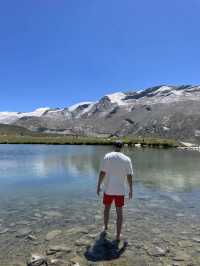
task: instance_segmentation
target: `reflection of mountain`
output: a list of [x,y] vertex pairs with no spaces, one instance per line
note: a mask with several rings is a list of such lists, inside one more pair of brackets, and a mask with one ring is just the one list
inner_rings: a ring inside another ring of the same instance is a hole
[[[31,145],[14,146],[10,145],[8,146],[1,146],[0,155],[0,182],[7,181],[11,182],[15,179],[20,180],[36,180],[46,179],[46,183],[53,179],[55,183],[61,180],[74,180],[79,181],[82,177],[88,181],[97,180],[100,162],[106,152],[112,148],[105,146],[71,146],[67,145],[63,146],[49,146],[41,145],[37,146]],[[125,153],[131,157],[133,161],[135,170],[135,184],[141,184],[147,187],[163,191],[190,191],[196,188],[200,188],[200,166],[199,161],[200,153],[187,151],[175,150],[126,149]]]
[[[200,187],[200,183],[199,174],[200,170],[199,159],[199,153],[191,152],[184,152],[176,150],[127,150],[126,153],[131,156],[133,161],[136,175],[135,177],[137,183],[142,183],[145,187],[158,188],[163,191],[189,191],[196,187]],[[59,175],[67,174],[73,176],[85,176],[97,178],[100,162],[104,155],[111,147],[86,147],[82,146],[79,151],[77,148],[76,152],[69,152],[61,156],[56,155],[44,157],[42,161],[43,167],[49,174],[56,173]]]
[[67,153],[60,155],[59,154],[44,156],[40,156],[33,161],[35,173],[39,176],[45,176],[49,174],[56,174],[60,175],[64,174],[74,176],[82,176],[80,175],[87,176],[85,175],[92,176],[98,176],[99,166],[100,162],[104,155],[108,147],[100,147],[96,148],[91,146],[87,147],[82,146],[77,152]]
[[191,152],[185,152],[177,150],[148,150],[142,151],[140,150],[132,156],[136,166],[136,181],[148,187],[155,188],[155,187],[159,188],[163,191],[189,191],[196,187],[200,187],[200,180],[199,176],[200,170],[199,157],[199,153]]

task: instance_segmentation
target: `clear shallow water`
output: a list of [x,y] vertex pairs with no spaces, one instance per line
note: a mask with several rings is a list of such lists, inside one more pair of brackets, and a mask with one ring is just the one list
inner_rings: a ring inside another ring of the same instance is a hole
[[[25,224],[30,227],[35,235],[40,231],[40,248],[43,247],[43,235],[56,227],[66,228],[65,220],[71,218],[71,224],[67,223],[67,227],[79,225],[101,224],[101,198],[96,198],[96,185],[100,162],[106,152],[110,151],[112,147],[102,146],[79,146],[17,145],[0,145],[0,232],[7,228],[9,232],[0,234],[0,258],[8,263],[10,256],[5,256],[5,250],[9,245],[13,258],[16,248],[15,235],[25,219]],[[130,149],[126,148],[123,152],[132,158],[135,172],[134,187],[134,200],[126,201],[127,207],[125,211],[125,230],[137,230],[140,234],[137,239],[152,238],[151,231],[158,227],[165,234],[165,239],[170,238],[174,246],[179,239],[181,232],[186,230],[191,238],[200,235],[199,227],[200,211],[199,201],[200,197],[200,153],[191,151],[152,149]],[[65,216],[56,220],[43,217],[45,211],[56,210]],[[35,219],[35,213],[39,213],[41,217]],[[148,235],[141,236],[144,229]],[[135,237],[136,231],[133,236],[128,233],[130,239]],[[26,244],[27,251],[33,247]],[[25,256],[18,249],[18,255]]]
[[[77,194],[76,196],[85,195],[93,197],[95,194],[100,162],[106,152],[110,151],[111,147],[97,146],[58,146],[36,145],[0,145],[0,192],[2,199],[5,195],[6,198],[23,195],[33,195],[63,196],[67,198],[71,192]],[[190,201],[198,201],[200,189],[200,153],[192,151],[173,150],[137,149],[130,149],[126,148],[124,152],[131,157],[134,165],[135,178],[134,183],[134,189],[136,198],[147,194],[153,196],[170,198],[175,201],[181,201],[177,198],[190,198]]]

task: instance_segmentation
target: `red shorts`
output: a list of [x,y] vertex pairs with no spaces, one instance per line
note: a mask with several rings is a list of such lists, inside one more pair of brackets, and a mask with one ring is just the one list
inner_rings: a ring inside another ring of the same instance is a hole
[[109,195],[105,193],[104,194],[103,201],[104,205],[108,205],[112,204],[112,203],[114,199],[115,205],[116,207],[120,207],[124,206],[124,195]]

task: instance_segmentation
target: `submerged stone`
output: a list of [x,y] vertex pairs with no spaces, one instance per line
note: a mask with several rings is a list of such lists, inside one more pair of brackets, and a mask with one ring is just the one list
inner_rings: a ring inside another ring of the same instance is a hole
[[47,258],[41,255],[36,254],[32,254],[28,260],[27,261],[27,266],[48,266]]
[[153,228],[152,231],[154,234],[160,234],[161,232],[161,230],[157,228]]
[[152,248],[151,248],[147,250],[147,252],[149,255],[158,257],[161,256],[165,256],[169,251],[169,249],[167,248],[165,249],[157,246]]
[[200,237],[196,237],[192,238],[193,241],[199,243],[200,243]]
[[27,227],[28,228],[22,228],[17,230],[17,234],[16,237],[20,237],[18,238],[23,237],[24,237],[30,234],[32,231],[31,229]]
[[0,234],[4,234],[8,232],[10,230],[7,228],[3,228],[5,229],[0,230]]
[[63,245],[56,245],[52,246],[49,246],[48,250],[46,251],[47,255],[56,254],[54,253],[61,252],[70,253],[72,250],[70,247]]
[[53,211],[44,211],[43,214],[51,218],[59,218],[63,217],[62,213],[58,212],[59,211],[55,211],[51,210]]
[[89,230],[87,228],[83,227],[76,227],[74,228],[68,229],[66,230],[66,234],[88,234],[89,232]]
[[87,239],[80,239],[76,241],[75,240],[75,245],[78,246],[88,246],[92,243]]
[[50,231],[49,234],[48,232],[45,239],[48,241],[52,240],[53,239],[57,236],[63,232],[60,230],[52,230],[54,231]]
[[25,220],[22,220],[15,223],[18,225],[30,225],[30,222]]
[[178,251],[173,259],[175,261],[188,261],[190,258],[190,256],[183,251]]
[[27,239],[35,241],[33,240],[37,240],[37,237],[33,235],[29,235],[28,234]]

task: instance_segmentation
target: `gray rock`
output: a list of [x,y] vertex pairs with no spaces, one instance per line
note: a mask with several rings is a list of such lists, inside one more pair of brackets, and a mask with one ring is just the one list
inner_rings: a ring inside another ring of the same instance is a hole
[[28,260],[27,261],[27,266],[48,266],[47,258],[44,256],[36,254],[32,254]]
[[161,232],[161,230],[157,228],[153,228],[152,231],[154,234],[160,234]]
[[27,239],[35,241],[36,239],[37,241],[37,237],[33,235],[29,235],[28,234]]
[[17,231],[16,237],[20,237],[18,238],[23,237],[24,237],[30,234],[32,231],[30,228],[26,227],[27,228],[22,228],[17,230]]
[[62,213],[61,213],[57,211],[52,210],[50,211],[44,211],[43,214],[47,216],[45,217],[54,218],[59,218],[63,217]]
[[80,239],[76,241],[75,240],[75,245],[78,246],[88,246],[92,243],[87,239]]
[[15,227],[16,225],[16,223],[11,223],[10,222],[9,227]]
[[196,237],[192,238],[193,241],[199,243],[200,243],[200,237]]
[[182,213],[178,213],[177,212],[176,217],[183,217],[186,216]]
[[3,228],[5,229],[0,230],[0,234],[4,234],[8,232],[10,230],[7,228]]
[[39,213],[35,213],[34,216],[38,218],[42,218],[42,215]]
[[190,260],[190,256],[184,251],[178,251],[173,259],[175,261],[186,261]]
[[194,245],[189,241],[180,241],[179,240],[178,245],[183,248],[191,247]]
[[60,230],[54,230],[49,232],[48,232],[45,239],[48,241],[49,241],[55,238],[63,232]]
[[73,249],[69,247],[64,245],[55,245],[53,246],[49,246],[48,250],[46,252],[47,255],[51,255],[56,253],[59,252],[70,253],[72,250]]
[[168,248],[164,248],[166,249],[156,246],[154,247],[153,247],[147,250],[147,253],[151,256],[159,257],[162,256],[166,256],[166,255],[169,251],[169,249]]
[[68,229],[64,232],[67,234],[88,234],[89,232],[89,230],[87,228],[83,227],[75,227],[73,228]]
[[20,220],[22,221],[17,221],[16,224],[19,225],[30,225],[30,222],[25,220]]

